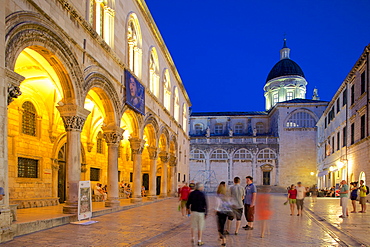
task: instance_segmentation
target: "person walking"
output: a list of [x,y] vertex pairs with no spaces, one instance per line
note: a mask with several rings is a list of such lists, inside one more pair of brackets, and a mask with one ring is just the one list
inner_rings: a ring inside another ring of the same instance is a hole
[[338,192],[340,197],[340,205],[342,208],[342,215],[338,216],[341,218],[345,218],[349,216],[348,211],[347,204],[348,206],[348,200],[349,188],[347,184],[346,180],[342,180],[340,183],[341,187],[340,186],[340,191]]
[[304,186],[303,187],[301,182],[298,182],[297,185],[296,189],[297,191],[296,201],[297,209],[298,212],[297,215],[298,216],[302,215],[303,206],[304,202],[304,199],[306,195],[307,191],[305,187]]
[[187,183],[185,183],[183,187],[182,186],[179,192],[179,200],[181,204],[180,205],[182,216],[185,217],[186,215],[186,204],[188,200],[189,195],[191,190]]
[[234,185],[230,187],[231,204],[233,209],[233,214],[229,216],[228,217],[228,221],[227,221],[225,233],[228,234],[234,217],[236,218],[236,222],[235,235],[237,235],[241,224],[241,220],[243,213],[243,206],[244,208],[243,201],[245,193],[245,189],[240,185],[240,178],[235,176],[234,181]]
[[204,245],[204,244],[201,239],[202,237],[202,233],[204,229],[205,225],[205,221],[207,214],[208,209],[207,200],[205,194],[203,193],[204,187],[205,186],[201,183],[197,183],[195,186],[195,190],[190,193],[186,205],[187,211],[188,209],[188,214],[190,214],[191,222],[191,231],[192,241],[194,244],[195,240],[195,235],[194,237],[196,230],[198,233],[198,246]]
[[359,186],[360,194],[360,200],[359,202],[362,208],[361,211],[358,212],[362,213],[366,213],[366,202],[367,188],[364,184],[364,180],[360,180],[360,188]]
[[294,213],[294,211],[296,206],[297,192],[296,187],[293,183],[290,187],[290,189],[288,191],[288,199],[290,207],[290,211],[291,211],[290,215],[291,217]]
[[216,206],[216,212],[218,229],[219,237],[221,241],[221,246],[226,246],[225,225],[227,218],[232,212],[231,206],[227,194],[226,189],[226,185],[224,181],[222,181],[219,185],[217,189]]
[[257,189],[255,185],[253,183],[253,177],[249,176],[246,177],[246,182],[247,184],[245,188],[244,207],[244,211],[245,217],[247,221],[247,225],[243,227],[243,229],[248,230],[253,230],[254,218],[255,209],[255,205],[257,193]]
[[350,212],[352,213],[357,213],[356,206],[356,202],[358,195],[358,186],[357,188],[358,182],[352,182],[351,184],[350,182],[351,187],[350,189],[351,193],[350,198],[352,203],[353,209],[354,210]]

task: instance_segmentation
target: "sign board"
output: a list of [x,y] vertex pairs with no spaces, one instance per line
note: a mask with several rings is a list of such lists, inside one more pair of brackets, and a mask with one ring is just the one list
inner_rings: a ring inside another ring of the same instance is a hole
[[145,87],[127,70],[125,70],[125,77],[126,97],[126,103],[130,106],[136,111],[142,114],[143,115],[145,115]]
[[81,181],[79,182],[78,199],[78,219],[79,221],[83,219],[90,219],[92,216],[92,203],[91,188],[90,181]]

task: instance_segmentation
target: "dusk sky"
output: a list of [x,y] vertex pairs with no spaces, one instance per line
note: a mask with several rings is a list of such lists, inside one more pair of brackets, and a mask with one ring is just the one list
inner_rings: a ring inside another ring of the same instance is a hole
[[263,87],[270,69],[279,61],[279,51],[283,45],[284,32],[286,33],[287,45],[291,50],[290,58],[300,65],[308,82],[306,98],[311,98],[314,87],[318,88],[321,100],[330,100],[370,41],[370,0],[327,0],[323,1],[291,0],[227,0],[145,0],[173,58],[191,100],[193,112],[208,111],[250,111],[265,110],[265,105]]

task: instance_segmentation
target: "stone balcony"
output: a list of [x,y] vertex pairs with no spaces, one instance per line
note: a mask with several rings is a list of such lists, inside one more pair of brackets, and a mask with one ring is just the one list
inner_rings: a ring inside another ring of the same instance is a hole
[[192,144],[278,144],[278,139],[277,137],[269,136],[233,136],[232,137],[226,136],[213,136],[209,137],[201,136],[192,136],[190,142]]

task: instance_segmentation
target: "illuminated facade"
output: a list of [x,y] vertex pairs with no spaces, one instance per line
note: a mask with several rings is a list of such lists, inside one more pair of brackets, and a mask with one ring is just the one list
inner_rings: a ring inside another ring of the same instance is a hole
[[364,180],[368,185],[370,170],[369,161],[370,157],[369,152],[369,103],[369,69],[370,59],[369,55],[370,45],[368,45],[352,69],[338,89],[318,123],[318,153],[317,160],[318,179],[320,188],[327,188],[338,185],[342,179],[350,181],[355,181]]
[[243,178],[249,175],[253,176],[257,185],[270,185],[279,187],[281,192],[284,192],[286,187],[300,181],[306,186],[311,186],[316,183],[316,123],[326,108],[327,102],[318,100],[317,90],[315,90],[313,100],[305,99],[306,88],[307,82],[301,69],[296,63],[289,59],[289,50],[284,39],[284,46],[280,53],[281,60],[274,66],[268,75],[264,88],[266,100],[266,111],[256,112],[192,112],[190,120],[191,152],[190,157],[190,179],[204,181],[208,190],[213,191],[219,182],[224,181],[231,185],[235,176]]
[[[20,207],[37,207],[64,203],[64,213],[75,213],[77,209],[77,183],[81,180],[91,180],[94,187],[97,182],[108,185],[108,197],[105,206],[119,206],[118,182],[122,181],[133,186],[132,202],[141,201],[141,185],[145,186],[151,199],[155,199],[158,195],[165,197],[175,193],[178,182],[188,179],[189,138],[187,132],[188,108],[191,104],[178,72],[144,1],[140,0],[124,0],[119,2],[110,0],[50,1],[6,0],[0,11],[1,20],[0,25],[0,83],[1,87],[0,120],[0,186],[5,188],[5,199],[0,202],[0,242],[11,239],[9,204],[16,204]],[[125,70],[129,71],[145,88],[145,115],[140,114],[126,104]]]

